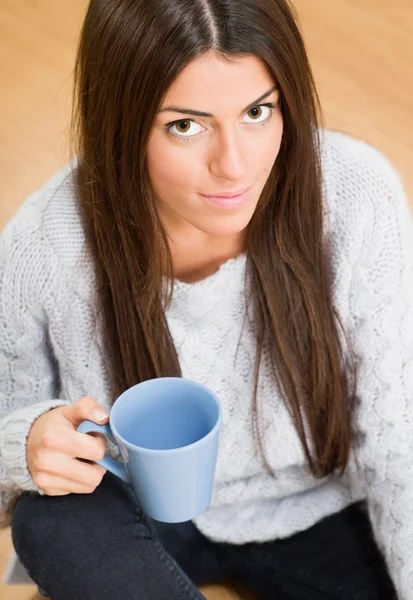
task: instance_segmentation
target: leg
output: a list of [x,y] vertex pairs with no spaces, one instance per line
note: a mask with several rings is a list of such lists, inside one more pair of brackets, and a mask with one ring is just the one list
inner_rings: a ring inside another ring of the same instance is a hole
[[383,558],[373,538],[373,534],[364,503],[356,503],[344,510],[324,519],[309,529],[285,539],[260,544],[252,543],[236,547],[232,546],[225,549],[225,559],[233,575],[240,580],[255,594],[262,600],[296,600],[304,598],[308,600],[396,600],[396,593],[387,571]]
[[[55,600],[72,600],[76,598],[87,598],[91,600],[112,600],[116,598],[131,600],[206,600],[176,561],[164,548],[157,534],[155,522],[145,516],[137,503],[131,488],[107,472],[94,494],[58,496],[52,497],[29,493],[22,494],[15,507],[12,520],[12,538],[16,553],[34,581]],[[216,563],[212,562],[212,571],[218,575]],[[212,560],[213,552],[209,547],[208,558]],[[172,524],[169,529],[169,536],[172,540]],[[179,552],[184,553],[182,543]],[[191,567],[191,562],[187,559],[187,566]],[[197,545],[201,545],[201,540],[197,539]]]
[[175,524],[167,524],[152,520],[158,538],[167,553],[172,556],[197,587],[214,582],[222,582],[226,580],[226,574],[223,568],[220,557],[220,546],[210,541],[201,534],[191,521]]

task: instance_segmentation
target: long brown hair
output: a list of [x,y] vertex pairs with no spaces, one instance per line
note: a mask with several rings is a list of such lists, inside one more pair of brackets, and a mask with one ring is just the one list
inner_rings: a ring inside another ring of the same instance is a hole
[[[293,419],[313,475],[325,476],[338,467],[343,471],[348,461],[351,435],[350,402],[355,392],[355,368],[346,372],[339,328],[343,329],[332,301],[329,255],[323,243],[322,183],[319,130],[323,115],[294,7],[286,0],[95,0],[89,5],[81,33],[76,64],[72,125],[74,147],[79,158],[78,189],[83,223],[96,274],[98,305],[103,315],[103,337],[114,398],[128,387],[150,378],[181,375],[179,361],[164,313],[173,292],[172,260],[165,232],[155,207],[146,164],[146,148],[152,124],[169,87],[185,66],[205,52],[214,52],[225,61],[252,54],[262,60],[279,85],[284,126],[281,148],[246,232],[247,298],[253,303],[257,335],[254,402],[257,409],[257,386],[264,347],[272,360],[274,379]],[[168,290],[163,289],[164,275],[172,282]]]

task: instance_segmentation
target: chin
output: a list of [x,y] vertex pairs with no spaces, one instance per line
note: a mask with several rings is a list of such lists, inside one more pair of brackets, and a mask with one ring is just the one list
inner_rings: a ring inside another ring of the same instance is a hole
[[210,220],[208,223],[204,222],[199,224],[200,225],[196,227],[205,233],[205,234],[213,236],[228,235],[237,235],[246,229],[252,217],[253,213],[248,212],[248,214],[230,215],[223,215],[223,217],[218,217]]

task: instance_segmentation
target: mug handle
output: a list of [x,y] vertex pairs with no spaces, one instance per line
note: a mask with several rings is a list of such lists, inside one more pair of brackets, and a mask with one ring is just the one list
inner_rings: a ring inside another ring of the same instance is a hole
[[[128,470],[123,462],[116,461],[105,455],[101,460],[92,461],[106,469],[118,477],[130,485],[131,481]],[[118,443],[113,434],[109,423],[101,425],[97,424],[90,420],[85,420],[77,427],[77,431],[81,433],[97,432],[103,434],[111,440],[119,449],[121,457],[123,457],[121,450]]]

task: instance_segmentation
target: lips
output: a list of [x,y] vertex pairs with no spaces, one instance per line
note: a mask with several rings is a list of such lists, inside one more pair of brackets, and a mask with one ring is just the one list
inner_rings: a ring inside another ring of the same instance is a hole
[[234,198],[241,195],[243,193],[249,189],[248,187],[232,192],[219,192],[212,194],[201,194],[204,196],[210,198]]
[[238,208],[242,206],[247,201],[248,197],[248,193],[251,187],[249,188],[245,188],[241,193],[237,192],[233,192],[232,195],[222,196],[210,196],[201,194],[202,197],[210,204],[220,209],[229,210],[233,210]]

